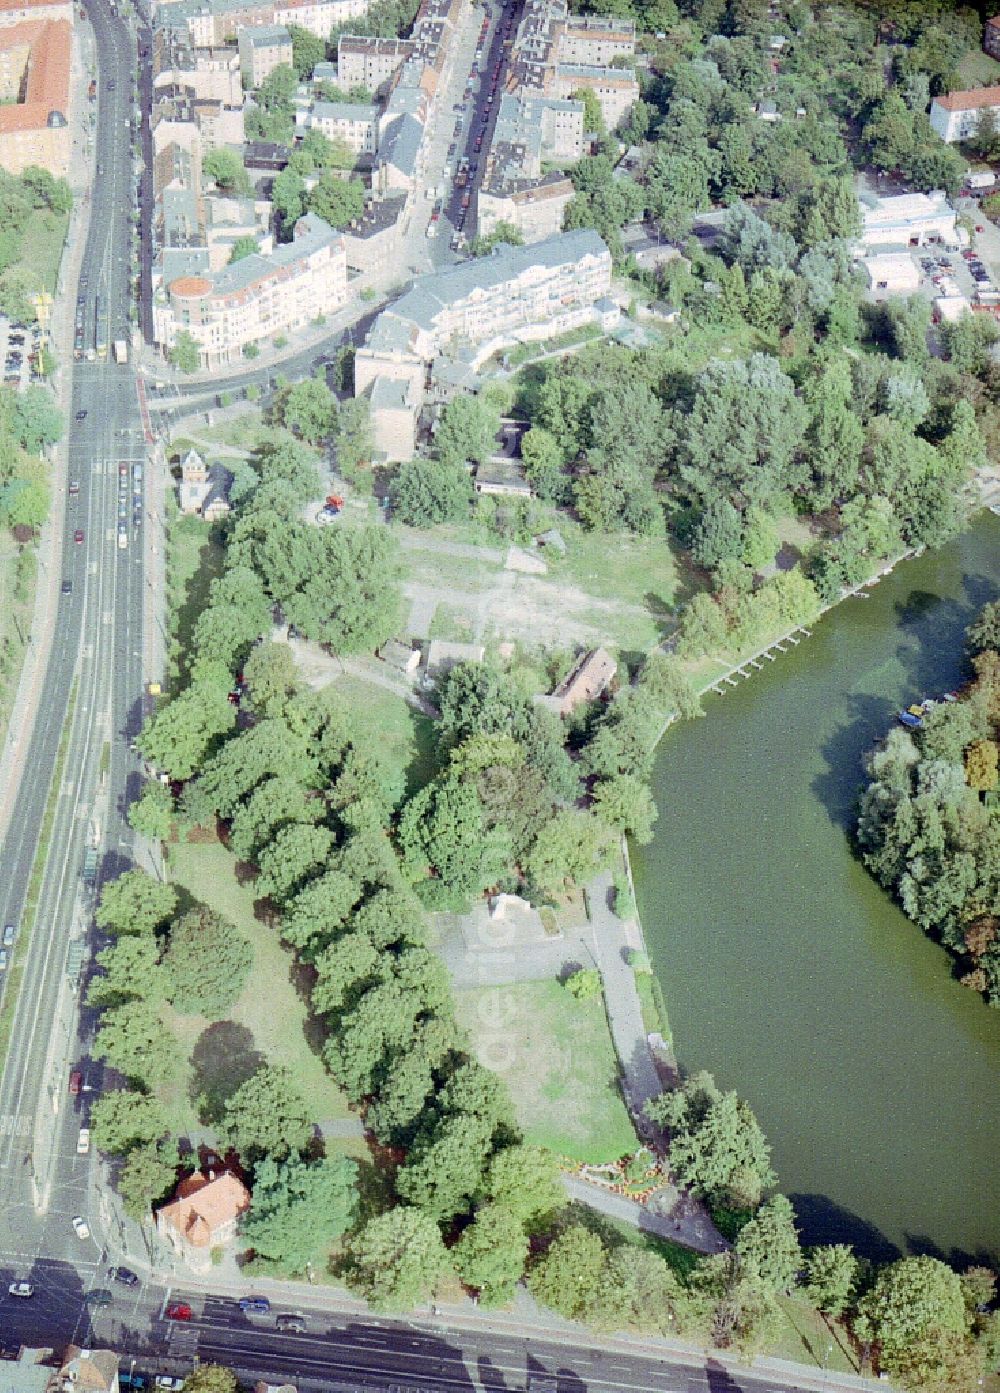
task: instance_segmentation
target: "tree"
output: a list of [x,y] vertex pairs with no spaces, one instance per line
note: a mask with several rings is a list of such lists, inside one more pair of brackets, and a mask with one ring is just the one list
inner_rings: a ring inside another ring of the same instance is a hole
[[556,437],[542,426],[534,426],[521,437],[521,454],[527,478],[538,497],[546,501],[561,503],[566,501],[568,490],[568,481],[564,473],[564,459]]
[[294,659],[287,644],[264,641],[257,645],[248,656],[243,669],[247,698],[257,716],[283,717],[288,704],[300,687]]
[[96,961],[103,974],[91,979],[87,992],[87,1004],[101,1009],[133,1000],[154,1002],[162,996],[163,986],[159,957],[159,945],[153,934],[134,934],[122,936],[97,954]]
[[775,1177],[770,1165],[770,1151],[759,1125],[749,1106],[733,1093],[722,1093],[710,1073],[700,1072],[686,1079],[680,1089],[664,1093],[647,1104],[646,1111],[651,1120],[670,1131],[670,1168],[676,1180],[713,1200],[739,1208],[755,1208],[764,1190],[774,1184]]
[[268,1157],[262,1160],[255,1171],[253,1205],[242,1225],[242,1236],[256,1254],[291,1274],[301,1274],[318,1254],[322,1260],[329,1245],[343,1234],[352,1221],[357,1200],[357,1163],[341,1156],[328,1156],[309,1163],[296,1156],[280,1162]]
[[343,179],[332,173],[324,173],[306,196],[306,205],[309,211],[321,218],[334,229],[341,229],[362,216],[364,208],[364,186],[359,178]]
[[303,1151],[314,1133],[307,1105],[294,1086],[290,1072],[285,1067],[265,1065],[240,1086],[226,1102],[220,1132],[247,1163],[267,1156],[281,1161],[293,1153]]
[[587,1000],[592,999],[600,995],[602,988],[602,981],[600,972],[595,968],[579,968],[570,974],[565,980],[564,984],[567,990],[578,1000]]
[[518,228],[512,224],[501,220],[496,226],[492,232],[487,235],[478,235],[471,240],[468,245],[469,254],[474,257],[481,257],[489,254],[499,245],[516,246],[523,246],[523,237]]
[[348,399],[341,404],[334,427],[333,438],[337,463],[342,473],[349,478],[351,473],[370,461],[374,445],[371,422],[371,411],[369,398],[363,396]]
[[337,409],[336,400],[322,377],[316,376],[297,383],[288,388],[281,400],[279,409],[281,424],[311,444],[317,444],[331,433],[336,419]]
[[718,498],[709,503],[698,522],[692,541],[692,554],[699,564],[712,570],[724,563],[740,559],[743,548],[742,533],[743,529],[740,515],[728,498]]
[[98,926],[114,934],[152,934],[172,917],[177,904],[177,892],[171,884],[156,879],[140,868],[122,873],[116,880],[104,883],[95,917]]
[[496,1206],[502,1207],[524,1221],[560,1207],[566,1198],[559,1183],[558,1167],[552,1154],[545,1149],[520,1142],[496,1152],[491,1159],[487,1170],[486,1191]]
[[437,1126],[418,1138],[396,1179],[397,1189],[402,1198],[440,1221],[449,1220],[468,1208],[481,1183],[492,1127],[489,1121],[464,1113],[447,1115]]
[[628,833],[638,845],[646,845],[653,839],[653,827],[659,814],[647,783],[633,775],[618,775],[597,783],[594,792],[594,808],[601,822],[615,830]]
[[178,1045],[146,1002],[133,1000],[105,1011],[95,1037],[94,1053],[130,1081],[144,1087],[163,1082],[172,1072],[178,1060]]
[[421,1210],[400,1206],[369,1221],[349,1245],[349,1283],[363,1295],[376,1311],[399,1311],[408,1309],[428,1299],[440,1278],[444,1276],[450,1264],[437,1224]]
[[210,1019],[221,1019],[243,991],[253,962],[253,949],[248,940],[234,926],[203,905],[199,905],[179,917],[172,926],[163,963],[171,1001],[181,1014],[203,1014]]
[[462,1281],[467,1285],[478,1289],[481,1303],[488,1306],[505,1304],[513,1295],[515,1285],[522,1275],[528,1252],[528,1240],[521,1221],[512,1211],[492,1203],[478,1210],[472,1224],[465,1230],[454,1251],[455,1266]]
[[201,350],[199,344],[187,330],[180,330],[177,334],[169,353],[169,360],[172,365],[184,373],[189,374],[196,372],[201,364]]
[[22,526],[34,529],[40,527],[48,515],[50,503],[50,493],[46,481],[39,479],[13,478],[0,488],[0,515],[8,527]]
[[39,384],[33,383],[15,395],[10,416],[11,429],[21,446],[31,454],[39,454],[44,447],[58,442],[63,435],[64,425],[63,416],[50,389]]
[[114,1155],[126,1155],[136,1147],[154,1143],[164,1137],[169,1128],[169,1121],[163,1106],[157,1098],[131,1090],[115,1089],[100,1095],[94,1102],[89,1117],[95,1146],[102,1152]]
[[389,489],[392,509],[402,522],[412,527],[427,528],[441,523],[460,521],[467,518],[473,492],[470,476],[463,466],[436,460],[418,458],[403,464]]
[[816,1247],[806,1251],[804,1263],[805,1269],[805,1292],[809,1300],[825,1314],[837,1319],[851,1304],[854,1297],[859,1265],[849,1244],[838,1244]]
[[435,439],[435,446],[440,462],[453,467],[463,467],[469,460],[479,463],[485,462],[497,450],[496,438],[500,423],[499,414],[482,397],[462,396],[454,399],[444,410]]
[[194,683],[157,712],[144,728],[139,738],[139,747],[144,756],[157,768],[164,770],[174,779],[188,780],[204,762],[217,739],[231,729],[236,719],[236,709],[228,700],[227,694],[231,679],[228,674],[223,674],[227,680],[216,683]]
[[584,109],[584,132],[599,137],[607,136],[607,129],[600,102],[594,92],[589,88],[580,88],[572,94],[572,99],[581,103]]
[[149,1216],[150,1210],[166,1198],[174,1188],[180,1160],[176,1144],[171,1138],[157,1142],[144,1142],[130,1150],[118,1178],[118,1189],[123,1201],[125,1212],[141,1223]]
[[568,808],[559,810],[539,831],[529,855],[525,869],[530,881],[543,896],[554,898],[563,893],[570,881],[578,883],[596,871],[607,850],[609,839],[608,830],[592,815]]
[[987,793],[996,789],[1000,780],[998,773],[998,746],[994,740],[984,739],[972,743],[965,752],[965,776],[969,787],[980,793]]
[[791,1202],[783,1195],[775,1195],[765,1202],[750,1221],[741,1230],[736,1243],[736,1251],[741,1261],[743,1274],[751,1279],[759,1281],[770,1291],[778,1295],[788,1294],[793,1287],[803,1259],[794,1222],[795,1217]]
[[152,841],[166,841],[170,836],[174,821],[173,799],[169,789],[157,780],[149,780],[144,786],[140,797],[129,806],[128,816],[130,825],[143,836]]
[[329,645],[335,652],[346,655],[377,648],[395,631],[399,614],[398,566],[395,540],[384,527],[369,526],[349,529],[328,528],[310,533],[306,558],[310,563],[304,584],[286,602],[286,614],[309,637]]
[[230,1370],[218,1364],[202,1363],[184,1379],[183,1393],[236,1393],[238,1382],[236,1375]]
[[739,264],[748,280],[754,272],[766,269],[783,270],[793,262],[796,251],[794,241],[789,234],[777,231],[746,204],[737,201],[727,212],[719,242],[719,252],[728,262]]
[[529,1272],[528,1285],[532,1295],[568,1319],[586,1320],[592,1309],[599,1305],[606,1281],[607,1257],[600,1237],[578,1224],[572,1224],[554,1239],[545,1254]]
[[[907,1377],[915,1352],[937,1332],[965,1339],[968,1325],[960,1277],[944,1263],[931,1257],[921,1256],[901,1259],[880,1271],[872,1288],[859,1301],[853,1327],[856,1337],[876,1344],[879,1368],[912,1387],[927,1386],[911,1384]],[[945,1367],[930,1370],[934,1374],[946,1373]]]
[[288,27],[292,42],[293,55],[292,66],[297,77],[301,80],[311,75],[317,64],[324,61],[326,54],[326,46],[323,39],[298,25],[290,24]]
[[290,166],[276,176],[273,183],[271,198],[277,221],[279,235],[282,240],[291,240],[293,226],[305,212],[306,186],[303,177]]
[[259,252],[260,248],[257,239],[250,235],[243,235],[236,238],[230,251],[229,264],[231,265]]
[[242,197],[248,197],[253,187],[242,161],[236,151],[228,147],[218,147],[206,152],[202,162],[203,175],[208,179],[215,182],[220,191]]
[[299,823],[291,823],[276,830],[273,838],[258,856],[259,873],[257,884],[258,891],[281,904],[292,896],[310,876],[324,865],[333,846],[334,838],[328,827]]

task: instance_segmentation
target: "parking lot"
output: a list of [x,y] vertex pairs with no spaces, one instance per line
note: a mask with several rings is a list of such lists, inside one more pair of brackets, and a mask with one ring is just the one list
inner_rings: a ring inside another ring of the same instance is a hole
[[31,379],[31,357],[37,346],[37,330],[13,324],[4,317],[0,315],[0,352],[3,362],[3,381],[5,385],[16,388],[26,386]]

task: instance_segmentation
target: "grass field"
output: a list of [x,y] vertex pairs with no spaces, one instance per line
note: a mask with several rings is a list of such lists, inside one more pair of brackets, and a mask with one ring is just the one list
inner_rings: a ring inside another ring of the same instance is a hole
[[19,262],[23,267],[37,277],[41,288],[53,294],[56,288],[59,266],[68,226],[69,214],[58,214],[46,209],[39,209],[32,213],[26,226],[22,241]]
[[21,548],[7,529],[0,532],[0,740],[4,739],[15,699],[34,607],[37,572],[37,560],[34,546]]
[[336,680],[336,691],[343,696],[358,722],[359,730],[390,766],[403,774],[408,797],[432,777],[435,767],[435,741],[433,721],[410,705],[403,697],[353,676],[346,675]]
[[602,998],[579,1002],[556,981],[540,981],[495,988],[465,990],[457,993],[456,1012],[480,1050],[482,1062],[502,1075],[507,1083],[519,1121],[529,1141],[550,1148],[555,1154],[590,1163],[607,1162],[635,1149],[637,1141],[618,1087],[618,1071]]
[[167,575],[170,640],[169,658],[170,676],[178,674],[181,653],[187,651],[195,623],[205,606],[211,581],[221,573],[224,549],[211,525],[198,518],[180,516],[174,503],[173,511],[168,517],[167,552]]
[[188,1050],[195,1052],[195,1060],[170,1098],[181,1134],[198,1127],[190,1097],[201,1092],[223,1097],[256,1070],[262,1060],[288,1068],[307,1103],[311,1117],[320,1123],[349,1117],[348,1100],[321,1063],[319,1030],[310,1020],[303,996],[304,987],[290,953],[281,945],[274,930],[256,918],[254,887],[237,882],[235,858],[218,842],[182,843],[170,847],[170,876],[173,882],[235,925],[253,946],[254,960],[248,983],[224,1022],[211,1023],[200,1017],[167,1013],[167,1023]]
[[961,89],[967,89],[995,85],[1000,83],[1000,63],[978,48],[968,50],[958,65]]

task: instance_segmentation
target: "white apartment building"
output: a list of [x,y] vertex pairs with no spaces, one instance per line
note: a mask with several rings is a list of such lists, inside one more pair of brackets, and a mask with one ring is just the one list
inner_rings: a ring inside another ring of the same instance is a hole
[[558,98],[571,98],[581,90],[590,90],[600,103],[602,115],[608,130],[612,130],[640,97],[640,88],[634,72],[630,69],[558,62],[548,85],[549,93]]
[[268,255],[254,254],[213,274],[180,276],[156,292],[153,305],[154,337],[162,352],[168,354],[181,330],[186,330],[199,345],[203,367],[214,368],[238,359],[244,348],[272,336],[304,327],[320,315],[331,313],[343,304],[347,294],[346,255],[343,238],[314,214],[307,214],[295,225],[293,242],[275,247]]
[[957,91],[935,97],[932,102],[929,116],[931,127],[946,143],[953,143],[967,139],[974,134],[981,111],[991,111],[1000,120],[1000,85],[965,91]]
[[339,38],[337,59],[338,83],[344,91],[361,85],[377,96],[388,85],[407,59],[412,55],[415,46],[412,40],[343,35]]
[[[612,258],[601,237],[591,229],[579,229],[524,247],[505,247],[490,255],[417,280],[413,288],[379,315],[355,360],[355,394],[370,396],[374,432],[382,450],[392,447],[394,460],[412,457],[427,364],[456,340],[473,349],[470,365],[473,369],[504,344],[556,335],[599,317],[611,284]],[[380,403],[392,398],[392,420],[380,422]],[[407,390],[382,386],[386,380],[405,384]],[[400,423],[407,412],[413,429],[403,430]]]
[[589,15],[570,15],[559,26],[557,49],[559,62],[600,66],[610,66],[614,59],[634,55],[636,47],[635,26],[633,21],[618,18]]
[[241,28],[238,34],[238,47],[243,87],[248,90],[257,90],[277,67],[283,65],[291,66],[293,55],[291,34],[285,26],[278,23]]
[[374,105],[317,101],[296,112],[296,125],[301,131],[317,130],[329,139],[340,141],[357,154],[375,154],[378,143],[378,110]]

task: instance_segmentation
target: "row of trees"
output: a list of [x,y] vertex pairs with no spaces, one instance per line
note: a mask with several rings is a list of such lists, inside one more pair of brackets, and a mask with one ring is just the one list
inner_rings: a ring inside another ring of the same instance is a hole
[[24,243],[32,218],[38,215],[51,232],[72,208],[72,195],[68,182],[62,178],[56,178],[47,170],[37,166],[28,166],[18,177],[0,168],[0,311],[16,323],[33,323],[36,316],[31,296],[46,288],[37,273],[24,263]]
[[1000,743],[1000,602],[988,603],[967,633],[973,676],[955,703],[943,703],[929,710],[920,731],[894,730],[868,760],[869,782],[862,797],[856,836],[865,864],[881,884],[895,893],[907,915],[925,932],[939,939],[955,957],[963,983],[984,994],[990,1005],[1000,1008],[1000,809],[998,763]]
[[47,516],[50,500],[50,470],[40,452],[58,441],[63,433],[63,419],[52,393],[42,385],[32,384],[22,391],[0,386],[0,526],[38,528]]

